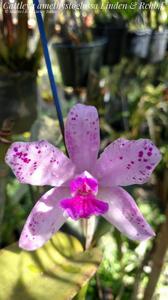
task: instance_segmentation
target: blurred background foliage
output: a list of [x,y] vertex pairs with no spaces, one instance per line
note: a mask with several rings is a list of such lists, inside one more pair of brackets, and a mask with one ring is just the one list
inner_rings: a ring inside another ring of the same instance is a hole
[[[96,299],[104,300],[109,299],[124,300],[128,299],[161,300],[167,300],[168,290],[168,256],[167,252],[168,244],[168,94],[168,3],[164,1],[103,1],[95,0],[91,2],[84,2],[87,7],[54,10],[44,9],[45,26],[47,34],[54,72],[58,88],[64,116],[73,105],[78,102],[96,106],[99,112],[101,124],[101,150],[112,141],[121,136],[131,139],[146,138],[152,139],[160,149],[163,159],[148,184],[129,187],[129,191],[135,198],[142,212],[157,234],[154,239],[139,244],[131,241],[126,238],[100,218],[95,225],[93,236],[92,246],[97,246],[103,251],[103,260],[97,273],[89,283],[86,295],[78,298],[91,300]],[[23,225],[27,216],[39,195],[45,191],[44,187],[33,187],[19,184],[4,162],[4,156],[11,141],[20,140],[26,141],[41,139],[46,139],[60,148],[64,151],[63,139],[60,133],[58,123],[50,89],[34,14],[32,10],[20,11],[1,7],[0,22],[0,175],[0,246],[3,248],[18,240]],[[61,229],[67,233],[74,234],[83,244],[84,240],[81,226],[69,222]],[[3,0],[2,4],[9,6],[10,1]],[[43,4],[53,4],[51,0],[45,0]],[[73,2],[62,1],[65,6]],[[80,5],[80,1],[72,3]],[[24,0],[26,5],[31,3]]]

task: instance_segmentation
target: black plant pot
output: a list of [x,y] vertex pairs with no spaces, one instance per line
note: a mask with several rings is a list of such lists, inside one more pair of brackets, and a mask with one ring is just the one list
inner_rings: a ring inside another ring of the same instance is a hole
[[147,59],[148,55],[150,42],[151,38],[151,30],[149,29],[143,29],[145,30],[140,30],[133,32],[128,32],[126,42],[126,55],[130,57],[133,56],[143,59]]
[[127,28],[124,22],[117,24],[112,23],[108,22],[103,23],[99,22],[99,24],[98,22],[94,31],[96,36],[103,36],[107,38],[107,43],[105,51],[104,60],[104,64],[107,65],[114,65],[120,62],[123,52],[125,45],[125,41],[127,30]]
[[106,39],[99,39],[99,40],[86,44],[82,44],[79,46],[66,43],[59,44],[57,43],[53,44],[53,48],[55,49],[58,59],[62,75],[63,81],[65,86],[70,86],[75,88],[78,87],[83,87],[87,86],[87,82],[89,74],[91,70],[99,71],[101,66],[102,66],[103,62],[104,49],[106,44]]
[[22,133],[29,130],[31,126],[33,121],[37,118],[37,96],[38,98],[36,79],[36,75],[29,73],[9,73],[0,75],[0,128],[6,119],[10,119],[14,121],[14,125],[13,130],[14,133]]
[[165,30],[160,32],[158,31],[153,31],[151,38],[150,46],[149,50],[149,54],[148,59],[150,63],[156,63],[161,61],[164,59],[166,52],[167,43],[168,39],[168,30]]

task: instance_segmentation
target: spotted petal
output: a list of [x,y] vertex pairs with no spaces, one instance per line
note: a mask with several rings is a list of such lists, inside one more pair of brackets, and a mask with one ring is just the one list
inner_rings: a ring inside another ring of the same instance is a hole
[[135,141],[131,141],[124,139],[119,139],[107,146],[97,162],[94,175],[99,179],[101,185],[106,186],[114,186],[118,185],[125,186],[133,184],[142,184],[148,181],[149,178],[154,169],[159,162],[161,158],[160,152],[154,144],[150,140],[146,139],[140,139]]
[[21,235],[19,242],[19,246],[24,249],[32,251],[40,247],[51,238],[51,237],[63,224],[66,220],[64,216],[63,217],[63,212],[59,204],[60,200],[68,196],[69,196],[69,188],[58,187],[60,188],[54,188],[50,190],[45,194],[41,198],[36,204],[32,210],[26,222]]
[[69,112],[65,128],[65,139],[70,158],[75,164],[79,173],[81,173],[86,170],[91,171],[96,161],[99,149],[100,142],[99,129],[99,121],[97,112],[96,108],[92,106],[88,106],[80,104],[76,104]]
[[120,231],[132,240],[136,240],[140,241],[145,240],[155,235],[155,234],[150,226],[146,221],[142,215],[133,199],[130,194],[129,194],[123,189],[119,187],[109,188],[101,188],[98,195],[99,199],[106,201],[109,205],[109,209],[103,216],[111,223]]
[[58,149],[46,141],[40,141],[36,142],[31,142],[27,143],[23,142],[17,142],[12,144],[8,151],[6,156],[6,160],[7,164],[11,167],[14,173],[18,180],[22,183],[28,183],[34,185],[44,185],[59,186],[71,178],[74,174],[74,166],[72,162]]

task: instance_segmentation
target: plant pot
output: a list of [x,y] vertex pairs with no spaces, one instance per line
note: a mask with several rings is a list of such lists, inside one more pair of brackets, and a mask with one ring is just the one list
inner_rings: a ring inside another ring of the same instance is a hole
[[64,43],[60,44],[56,43],[53,44],[53,48],[55,49],[58,59],[62,75],[64,85],[74,87],[74,88],[79,87],[83,87],[87,86],[87,82],[89,74],[91,70],[98,72],[103,63],[104,50],[106,43],[106,39],[99,39],[99,40],[86,44],[81,44],[80,46],[69,44]]
[[164,59],[166,52],[167,43],[168,39],[168,30],[165,30],[160,32],[158,31],[153,31],[151,38],[151,42],[150,43],[148,59],[150,63],[156,63],[161,61]]
[[116,24],[112,22],[98,22],[94,31],[96,36],[103,36],[107,38],[107,44],[105,49],[104,62],[105,65],[114,65],[120,62],[122,56],[125,43],[125,39],[127,31],[127,28],[124,22],[123,22]]
[[29,73],[9,73],[0,75],[0,128],[6,119],[10,119],[14,121],[13,133],[22,133],[29,130],[33,122],[37,116],[37,96],[38,98],[36,79],[36,75]]
[[145,29],[141,30],[138,30],[134,32],[128,32],[126,42],[126,56],[134,56],[142,59],[146,59],[148,57],[150,41],[151,37],[151,30],[149,29]]

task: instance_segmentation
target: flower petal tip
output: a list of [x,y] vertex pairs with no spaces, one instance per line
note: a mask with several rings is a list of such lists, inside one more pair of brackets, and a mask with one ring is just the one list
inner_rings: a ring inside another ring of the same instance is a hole
[[150,238],[154,238],[156,235],[156,234],[151,228],[151,233]]
[[18,243],[19,248],[23,249],[21,250],[29,251],[33,251],[37,250],[37,249],[42,247],[44,243],[37,243],[33,241],[30,240],[30,239],[23,237],[22,238],[22,234],[21,236]]
[[23,249],[21,250],[31,251],[35,250],[33,246],[30,242],[30,241],[24,239],[23,240],[21,236],[18,243],[19,248]]
[[43,246],[43,243],[36,242],[36,239],[33,240],[23,233],[23,235],[22,233],[18,242],[19,249],[20,248],[25,251],[34,251]]
[[154,231],[153,231],[151,227],[150,230],[147,231],[145,235],[141,236],[138,238],[136,239],[139,241],[146,241],[150,239],[155,237],[156,235]]

